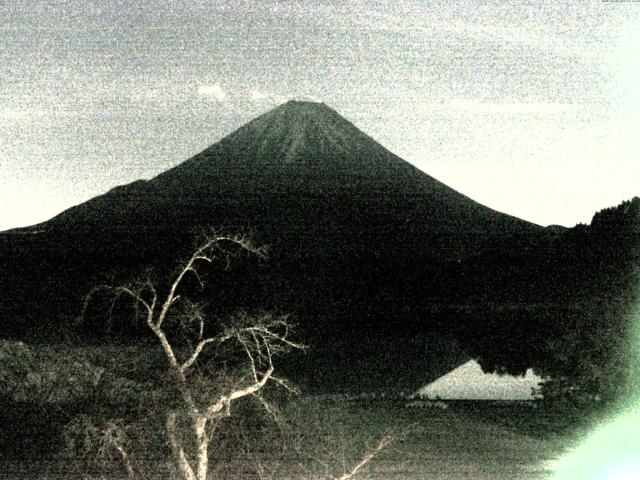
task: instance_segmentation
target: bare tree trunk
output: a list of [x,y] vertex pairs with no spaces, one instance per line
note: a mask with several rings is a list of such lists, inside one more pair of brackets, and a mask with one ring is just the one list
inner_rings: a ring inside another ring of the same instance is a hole
[[127,472],[127,480],[131,480],[135,479],[135,473],[132,466],[129,458],[127,453],[123,447],[119,443],[115,443],[115,447],[121,456],[124,466]]
[[206,416],[199,415],[195,420],[196,445],[197,447],[197,480],[206,480],[208,468],[208,439],[206,433],[206,428],[207,420]]
[[176,414],[170,413],[167,418],[167,434],[169,437],[170,443],[175,455],[178,468],[184,480],[197,480],[193,470],[187,458],[183,448],[176,437],[175,432],[175,428]]

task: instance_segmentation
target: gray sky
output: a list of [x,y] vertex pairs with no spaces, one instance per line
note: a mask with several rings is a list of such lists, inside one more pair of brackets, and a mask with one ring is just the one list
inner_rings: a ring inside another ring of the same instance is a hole
[[513,2],[218,1],[0,0],[0,229],[36,223],[122,183],[153,176],[181,162],[264,111],[291,98],[324,101],[392,151],[449,185],[492,208],[541,224],[588,222],[595,211],[640,194],[640,3],[587,1]]

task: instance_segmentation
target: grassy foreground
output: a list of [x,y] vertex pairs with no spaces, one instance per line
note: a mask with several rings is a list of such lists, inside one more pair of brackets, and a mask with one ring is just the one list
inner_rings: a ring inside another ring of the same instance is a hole
[[[277,428],[269,428],[265,439],[257,440],[259,432],[249,430],[244,433],[247,441],[234,457],[217,458],[212,450],[212,478],[304,479],[339,477],[362,458],[363,453],[372,450],[383,435],[389,434],[394,440],[353,478],[368,479],[524,479],[547,478],[551,472],[547,467],[568,447],[567,437],[550,433],[540,434],[546,417],[540,410],[522,406],[454,405],[445,410],[434,408],[407,408],[401,399],[348,400],[343,398],[301,397],[285,406],[282,413],[288,420],[286,439]],[[17,464],[5,458],[0,470],[1,479],[80,478],[85,474],[54,458],[45,463],[39,462]],[[118,465],[114,464],[109,480],[124,478]],[[159,477],[164,478],[170,474],[158,464]],[[149,465],[148,472],[157,468]]]

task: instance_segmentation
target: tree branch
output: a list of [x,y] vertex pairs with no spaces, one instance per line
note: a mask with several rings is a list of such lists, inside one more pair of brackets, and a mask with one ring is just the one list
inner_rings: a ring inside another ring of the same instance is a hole
[[369,463],[380,451],[388,446],[393,440],[390,436],[384,435],[376,447],[371,451],[365,454],[361,461],[357,464],[348,472],[339,477],[331,477],[335,480],[347,480],[355,476],[358,472],[361,469]]
[[208,407],[206,411],[206,416],[209,418],[214,418],[224,407],[227,415],[230,414],[230,406],[233,401],[248,395],[254,394],[266,385],[274,370],[273,366],[270,366],[268,370],[263,374],[260,380],[244,388],[236,390],[227,396],[223,396],[216,402]]
[[184,373],[188,368],[192,366],[199,356],[205,346],[209,343],[216,341],[216,338],[208,338],[200,341],[197,345],[194,351],[190,357],[180,366],[180,370]]

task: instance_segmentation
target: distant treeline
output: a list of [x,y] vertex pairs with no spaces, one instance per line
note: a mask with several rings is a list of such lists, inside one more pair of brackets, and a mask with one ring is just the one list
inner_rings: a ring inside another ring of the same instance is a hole
[[535,367],[538,372],[554,379],[545,388],[548,396],[565,394],[602,399],[615,398],[638,387],[633,368],[638,360],[634,355],[635,331],[640,328],[638,312],[640,281],[640,198],[636,197],[616,207],[604,209],[595,214],[590,225],[581,224],[555,234],[544,247],[530,253],[527,261],[531,266],[531,275],[528,280],[531,294],[545,306],[532,309],[525,307],[506,313],[491,314],[496,320],[480,321],[477,327],[463,332],[469,333],[466,344],[480,357],[485,369],[521,373],[528,367]]

